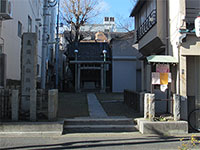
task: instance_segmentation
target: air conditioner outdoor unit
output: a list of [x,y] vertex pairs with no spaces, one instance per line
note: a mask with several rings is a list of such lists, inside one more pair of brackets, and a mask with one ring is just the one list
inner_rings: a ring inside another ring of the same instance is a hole
[[12,19],[12,4],[11,0],[0,0],[0,18],[3,19],[7,19],[5,20],[9,19]]

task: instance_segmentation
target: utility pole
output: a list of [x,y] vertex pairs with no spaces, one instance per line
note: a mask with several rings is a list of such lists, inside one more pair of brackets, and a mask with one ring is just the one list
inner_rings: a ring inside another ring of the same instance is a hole
[[60,4],[60,0],[57,0],[58,7],[57,18],[57,25],[56,32],[57,30],[56,35],[56,47],[55,51],[56,61],[56,67],[55,65],[56,71],[56,89],[58,89],[58,85],[59,75],[59,70],[58,72],[59,65],[58,67],[59,63],[59,40],[60,42],[59,37],[59,17],[60,13],[59,10]]
[[48,0],[44,0],[43,9],[43,31],[42,46],[42,59],[41,74],[41,88],[44,89],[46,88],[45,84],[46,86],[46,54],[48,50]]

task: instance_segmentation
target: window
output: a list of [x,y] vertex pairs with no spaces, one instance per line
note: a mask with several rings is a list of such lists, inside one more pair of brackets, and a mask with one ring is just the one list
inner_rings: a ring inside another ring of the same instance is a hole
[[110,21],[113,22],[114,22],[114,17],[110,17]]
[[30,16],[28,16],[28,32],[32,32],[32,20]]
[[105,17],[104,20],[105,21],[109,21],[109,17]]
[[20,37],[21,39],[22,35],[22,24],[19,20],[18,23],[18,37]]

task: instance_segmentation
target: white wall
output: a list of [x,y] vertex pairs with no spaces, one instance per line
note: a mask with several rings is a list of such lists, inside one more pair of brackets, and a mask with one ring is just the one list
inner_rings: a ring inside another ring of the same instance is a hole
[[22,32],[27,32],[28,30],[28,17],[29,15],[32,19],[32,32],[35,32],[35,27],[37,24],[39,31],[40,29],[40,40],[38,40],[38,64],[40,64],[41,60],[41,56],[42,36],[42,27],[43,26],[39,27],[39,22],[34,21],[36,18],[40,18],[42,24],[42,5],[43,7],[42,1],[38,0],[11,0],[13,5],[13,20],[3,21],[2,26],[2,31],[1,36],[4,40],[4,53],[7,54],[7,79],[18,80],[20,80],[20,64],[21,44],[21,39],[18,35],[18,22],[19,20],[22,24]]
[[[28,32],[28,16],[30,16],[32,20],[32,32],[36,32],[36,25],[38,28],[38,55],[39,73],[38,77],[42,76],[41,75],[41,66],[42,46],[43,24],[43,0],[11,0],[13,13],[12,20],[3,21],[2,26],[1,32],[1,36],[4,40],[4,53],[7,54],[7,79],[18,80],[20,80],[20,65],[21,43],[21,39],[18,35],[18,22],[19,20],[22,24],[22,33],[24,32]],[[55,15],[55,8],[57,7],[54,7],[50,9],[49,13],[51,14],[48,19],[49,21],[49,28],[50,42],[54,41],[55,31],[55,20],[56,22]],[[36,19],[40,19],[40,21],[36,21]],[[40,30],[40,35],[39,33]]]
[[169,17],[170,23],[169,21],[170,27],[170,36],[169,34],[170,40],[170,44],[172,45],[169,45],[169,54],[172,55],[178,59],[178,50],[177,46],[179,42],[179,37],[182,35],[179,33],[179,29],[181,28],[185,28],[184,20],[185,16],[185,0],[179,0],[173,1],[175,0],[170,0],[169,3]]

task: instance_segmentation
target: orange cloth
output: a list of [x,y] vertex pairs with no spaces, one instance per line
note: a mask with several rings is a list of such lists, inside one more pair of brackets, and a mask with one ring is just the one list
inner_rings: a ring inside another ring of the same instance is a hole
[[160,84],[163,85],[168,85],[168,73],[160,73]]

